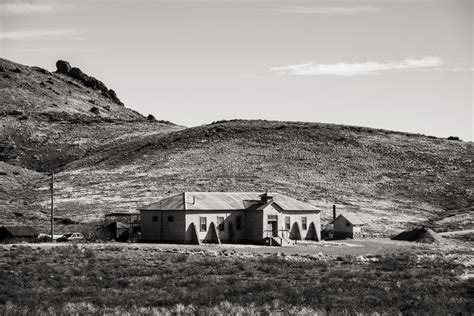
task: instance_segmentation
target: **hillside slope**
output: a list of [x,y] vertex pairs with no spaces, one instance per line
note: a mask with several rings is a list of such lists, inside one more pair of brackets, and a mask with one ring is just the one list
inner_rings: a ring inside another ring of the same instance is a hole
[[45,214],[48,210],[40,206],[39,202],[43,201],[47,196],[44,191],[37,190],[37,183],[43,183],[44,176],[40,173],[19,167],[0,162],[0,226],[8,224],[19,223],[32,223],[40,221],[46,222],[47,218]]
[[[66,164],[94,153],[104,146],[111,146],[141,135],[150,135],[164,133],[183,128],[170,123],[146,118],[137,112],[125,107],[114,91],[108,88],[96,78],[86,75],[78,68],[71,68],[69,72],[51,72],[41,68],[22,65],[0,58],[0,224],[47,222],[49,211],[38,204],[48,198],[48,188],[39,191],[37,185],[43,185],[47,177],[46,173],[54,169],[58,171]],[[57,64],[64,66],[65,62]]]
[[159,133],[180,128],[168,122],[158,122],[154,120],[148,120],[141,114],[124,106],[113,90],[109,89],[99,80],[85,74],[78,68],[71,68],[69,72],[62,70],[67,62],[57,62],[58,71],[53,72],[37,67],[25,66],[0,58],[0,161],[39,171],[48,171],[90,154],[101,146],[131,138],[141,134]]
[[472,143],[445,140],[431,137],[364,128],[326,124],[256,121],[228,121],[164,134],[139,137],[104,150],[68,165],[58,176],[58,207],[66,217],[94,219],[109,211],[132,211],[138,206],[179,191],[277,191],[310,202],[323,209],[323,218],[328,220],[331,215],[330,207],[333,203],[346,212],[356,213],[371,225],[366,230],[375,233],[389,233],[411,223],[433,221],[460,216],[465,220],[455,224],[461,227],[472,227],[472,217],[464,218],[472,208]]
[[133,211],[139,206],[180,191],[275,191],[308,201],[321,208],[324,222],[330,221],[332,204],[338,205],[338,210],[356,214],[370,224],[364,231],[375,234],[389,234],[393,231],[405,229],[408,224],[426,223],[439,230],[473,228],[472,207],[472,143],[376,129],[315,123],[252,121],[232,120],[186,129],[168,122],[149,120],[123,105],[116,93],[99,80],[63,62],[57,63],[58,71],[53,73],[37,67],[27,67],[0,58],[0,224],[29,223],[46,226],[49,214],[49,181],[46,172],[56,169],[56,217],[79,222],[101,219],[103,214],[113,211]]

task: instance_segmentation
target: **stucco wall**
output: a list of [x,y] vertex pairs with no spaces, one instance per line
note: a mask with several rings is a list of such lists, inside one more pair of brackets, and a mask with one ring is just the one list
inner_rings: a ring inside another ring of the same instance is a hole
[[[300,230],[301,237],[303,240],[308,239],[313,239],[320,240],[320,214],[310,213],[296,212],[294,213],[283,213],[282,221],[284,226],[284,217],[290,216],[290,230],[295,222],[299,224],[298,225]],[[313,222],[316,233],[316,237],[309,234],[309,230],[311,225]],[[302,217],[306,217],[307,221],[306,229],[303,228],[302,221]]]
[[[206,212],[196,211],[186,211],[185,230],[186,228],[186,241],[190,242],[192,239],[190,228],[191,223],[194,223],[199,240],[203,241],[208,235],[211,222],[214,222],[221,242],[232,242],[230,234],[230,224],[233,227],[234,239],[238,241],[245,240],[246,228],[245,213],[242,211],[210,211]],[[202,232],[200,228],[200,217],[205,217],[207,221],[206,231]],[[218,224],[217,217],[224,217],[224,230],[220,231],[218,228]],[[237,231],[236,222],[236,217],[241,215],[241,229]]]
[[[286,235],[283,237],[289,238],[289,232],[283,232],[287,229],[285,226],[285,218],[288,217],[290,218],[290,232],[295,222],[297,223],[301,234],[301,239],[308,239],[308,238],[320,240],[320,213],[298,212],[280,212],[271,206],[264,209],[263,224],[263,229],[267,230],[268,215],[278,215],[278,230],[279,235]],[[314,223],[316,233],[316,237],[308,235],[308,231],[310,227],[311,223]],[[303,229],[302,220],[303,216],[307,218],[307,224],[306,229]]]
[[[141,211],[141,240],[146,242],[149,241],[174,242],[185,242],[185,217],[184,211]],[[153,221],[153,216],[157,216],[157,221]],[[169,221],[169,217],[173,217],[173,221]]]
[[265,229],[263,225],[264,224],[263,219],[263,211],[245,211],[245,225],[246,237],[245,239],[249,242],[261,243],[263,239],[263,230]]
[[334,237],[335,239],[346,238],[354,238],[355,236],[359,236],[361,232],[361,227],[359,226],[353,226],[352,224],[348,223],[346,219],[343,217],[339,217],[334,221],[333,225]]
[[[159,241],[161,236],[161,228],[160,224],[161,218],[161,211],[141,211],[140,213],[141,239],[143,241]],[[158,222],[152,222],[153,215],[158,217]]]
[[[278,228],[280,236],[285,228],[285,217],[290,217],[290,230],[294,223],[298,223],[302,240],[310,238],[320,240],[320,213],[292,212],[281,213],[276,209],[270,206],[263,211],[209,211],[205,212],[197,211],[141,211],[141,240],[145,242],[159,241],[166,242],[192,242],[193,238],[190,228],[191,223],[194,223],[197,235],[201,242],[208,237],[210,224],[214,222],[219,236],[222,242],[242,242],[261,243],[265,235],[264,232],[267,228],[268,215],[276,215],[278,218]],[[207,221],[206,231],[200,232],[200,217],[206,217]],[[224,230],[219,232],[217,218],[224,217]],[[316,234],[316,238],[308,233],[311,223],[314,223]],[[236,216],[241,216],[241,229],[237,231],[236,222]],[[303,230],[302,221],[302,217],[307,217],[307,228]],[[232,223],[234,236],[231,239],[229,226]],[[168,221],[168,216],[173,216],[174,220],[172,223]],[[153,216],[157,217],[158,221],[153,222]],[[284,237],[289,238],[289,233]]]
[[340,217],[336,219],[333,224],[334,232],[339,232],[352,233],[352,225],[349,224],[349,226],[347,225],[348,223],[345,218],[341,217]]

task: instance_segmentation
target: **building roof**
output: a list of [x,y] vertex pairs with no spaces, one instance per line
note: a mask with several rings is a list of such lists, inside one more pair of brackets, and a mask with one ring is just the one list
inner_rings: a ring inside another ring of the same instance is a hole
[[122,228],[128,228],[126,229],[130,228],[130,226],[121,222],[111,222],[111,223],[107,225],[107,227],[111,227],[119,229]]
[[118,212],[114,212],[116,213],[111,213],[105,214],[105,217],[112,217],[129,216],[137,216],[141,214],[137,213],[132,213]]
[[272,201],[262,202],[260,196],[262,192],[184,192],[162,199],[155,203],[139,208],[139,210],[203,210],[255,210],[262,209],[271,204],[275,204],[283,211],[319,211],[317,208],[307,203],[276,193],[268,193],[273,199]]
[[351,224],[355,226],[366,224],[360,220],[357,216],[349,214],[344,213],[341,213],[334,219],[329,223],[332,224],[340,217],[342,217],[344,218]]
[[29,226],[3,226],[2,228],[8,231],[12,236],[17,237],[37,237],[38,233],[33,227]]

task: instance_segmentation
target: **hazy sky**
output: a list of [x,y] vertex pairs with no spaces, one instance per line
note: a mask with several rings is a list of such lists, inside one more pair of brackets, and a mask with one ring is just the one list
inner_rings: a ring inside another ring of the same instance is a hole
[[101,80],[114,89],[127,106],[146,114],[187,126],[199,125],[221,119],[247,118],[338,123],[421,133],[444,137],[455,135],[467,140],[473,139],[473,1],[469,0],[315,1],[281,1],[209,0],[205,1],[97,0],[18,1],[0,0],[0,55],[4,58],[53,70],[57,59],[63,59]]

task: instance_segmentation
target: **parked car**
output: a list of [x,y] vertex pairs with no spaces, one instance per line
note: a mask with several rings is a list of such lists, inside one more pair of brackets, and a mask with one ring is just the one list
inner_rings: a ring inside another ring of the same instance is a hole
[[56,240],[59,242],[68,242],[83,241],[85,240],[84,236],[80,233],[76,232],[77,233],[69,233],[65,234]]
[[[51,240],[51,235],[42,233],[40,233],[37,239],[38,242],[50,242]],[[54,235],[53,238],[56,242],[58,240],[56,239],[63,237],[63,235]]]

